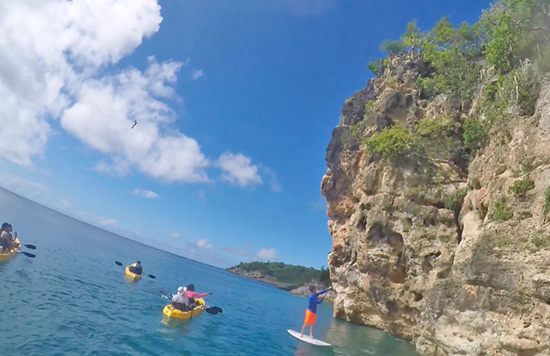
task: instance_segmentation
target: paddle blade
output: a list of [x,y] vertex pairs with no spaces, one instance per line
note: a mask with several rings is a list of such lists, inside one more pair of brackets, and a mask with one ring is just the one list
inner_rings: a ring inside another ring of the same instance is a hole
[[206,312],[214,315],[219,313],[223,313],[223,310],[219,307],[215,306],[213,307],[209,307],[205,309]]
[[156,278],[156,276],[151,274],[148,274],[149,278],[154,279]]
[[159,291],[160,296],[166,299],[170,299],[172,298],[172,294],[164,291]]
[[36,256],[34,254],[26,252],[21,251],[20,253],[21,253],[31,258],[35,258]]
[[119,266],[123,266],[123,264],[121,262],[117,261],[115,261],[115,264]]
[[34,249],[32,250],[36,249],[36,246],[31,244],[24,244],[22,245],[30,249]]

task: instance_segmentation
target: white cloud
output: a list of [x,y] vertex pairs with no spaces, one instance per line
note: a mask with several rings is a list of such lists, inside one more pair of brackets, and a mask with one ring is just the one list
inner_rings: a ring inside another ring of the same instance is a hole
[[222,180],[242,187],[251,186],[258,184],[262,184],[262,180],[258,172],[258,167],[251,164],[251,159],[241,154],[226,153],[221,154],[216,164],[223,171],[222,176]]
[[136,188],[131,192],[135,195],[148,199],[157,199],[159,198],[158,194],[152,191]]
[[178,239],[182,236],[178,233],[172,233],[168,235],[170,236],[169,237],[172,239]]
[[[114,65],[137,48],[145,38],[155,35],[162,21],[158,0],[19,0],[0,2],[0,88],[0,125],[3,135],[0,145],[0,157],[22,166],[32,167],[34,158],[43,158],[49,138],[55,133],[48,120],[59,120],[61,128],[82,141],[85,146],[101,154],[94,167],[96,171],[112,175],[122,176],[135,171],[166,182],[211,182],[206,170],[215,166],[221,169],[223,180],[242,187],[263,184],[257,166],[252,164],[250,158],[240,154],[224,153],[215,163],[205,157],[197,141],[174,128],[177,117],[168,102],[182,100],[176,94],[174,88],[180,68],[189,64],[189,58],[183,62],[167,61],[160,63],[150,56],[147,68],[143,71],[133,68],[117,69]],[[192,75],[196,79],[205,74],[199,69],[195,69]],[[135,119],[139,124],[131,130]]]
[[263,261],[273,261],[277,259],[278,254],[276,250],[272,248],[263,248],[265,249],[261,249],[256,253],[255,257],[260,260]]
[[207,249],[213,248],[212,247],[212,246],[208,241],[207,239],[201,239],[197,241],[196,246],[200,248]]
[[109,218],[105,218],[102,217],[98,218],[99,223],[102,225],[110,227],[118,227],[118,221],[115,219]]
[[[174,62],[158,63],[151,57],[149,69],[144,73],[131,69],[126,70],[115,76],[89,80],[83,83],[76,94],[77,101],[62,114],[61,123],[63,127],[91,147],[107,155],[111,161],[104,160],[96,166],[96,170],[118,175],[125,175],[134,168],[148,175],[165,181],[204,182],[210,181],[204,169],[210,165],[209,160],[205,157],[196,141],[178,132],[163,133],[163,126],[175,120],[175,115],[169,106],[154,96],[174,97],[173,89],[165,84],[174,80],[181,64]],[[134,129],[130,129],[135,119],[139,124]]]
[[192,71],[192,79],[195,80],[203,76],[204,74],[202,70],[198,70],[196,69]]
[[52,132],[46,118],[59,116],[63,109],[71,102],[72,88],[106,64],[116,62],[123,56],[131,52],[141,43],[143,38],[157,32],[161,21],[160,8],[156,0],[90,0],[70,1],[48,0],[19,0],[1,2],[0,7],[0,38],[0,121],[4,138],[0,142],[0,157],[23,166],[31,166],[33,157],[43,155],[48,138]]

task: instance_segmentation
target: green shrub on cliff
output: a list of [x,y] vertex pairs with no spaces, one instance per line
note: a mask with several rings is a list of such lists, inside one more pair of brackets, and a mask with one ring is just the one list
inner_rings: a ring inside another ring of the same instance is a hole
[[546,216],[549,212],[550,214],[550,185],[545,191],[543,209],[543,213],[546,218]]
[[377,154],[381,154],[383,158],[396,158],[421,149],[421,140],[402,125],[394,125],[385,128],[380,132],[370,137],[363,140],[363,142],[369,152]]
[[456,212],[460,211],[461,208],[463,204],[464,198],[469,190],[466,188],[461,188],[448,195],[446,199],[445,200],[445,208],[452,210]]
[[383,60],[381,59],[377,59],[368,63],[368,64],[367,68],[376,76],[381,75],[383,71]]
[[400,40],[393,40],[395,41],[389,40],[384,40],[381,46],[380,45],[380,50],[389,53],[387,54],[392,54],[404,52],[406,48],[405,44]]
[[419,53],[421,58],[436,70],[430,77],[418,78],[417,83],[423,90],[431,95],[439,93],[446,93],[461,99],[470,99],[473,94],[473,89],[479,76],[479,70],[474,59],[481,51],[479,34],[477,27],[473,27],[466,23],[461,24],[459,28],[454,28],[447,17],[443,17],[436,24],[432,30],[427,33],[421,33],[414,22],[408,24],[406,33],[402,37],[403,43],[407,45],[411,51]]
[[548,45],[548,33],[550,29],[550,3],[546,0],[501,0],[495,2],[488,10],[484,11],[479,23],[484,35],[483,53],[489,66],[493,66],[502,73],[506,73],[517,67],[525,58],[535,59],[540,53],[545,51]]
[[530,180],[527,178],[516,181],[513,185],[509,187],[509,190],[514,196],[519,197],[524,197],[527,192],[528,191],[533,189],[534,187],[534,182]]
[[463,125],[463,133],[464,147],[473,154],[478,150],[483,147],[488,138],[488,131],[487,124],[476,119],[468,118]]
[[493,206],[493,209],[489,217],[490,217],[491,220],[499,221],[497,220],[508,220],[512,218],[513,214],[507,204],[507,200],[505,195],[501,194],[496,200]]

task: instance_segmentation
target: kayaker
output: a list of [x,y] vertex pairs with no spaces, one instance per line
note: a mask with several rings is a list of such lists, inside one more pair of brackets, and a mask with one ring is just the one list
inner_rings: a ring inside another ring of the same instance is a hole
[[143,271],[143,269],[140,261],[138,261],[134,264],[129,266],[129,271],[133,273],[138,275],[142,275]]
[[177,294],[174,295],[171,300],[171,305],[172,303],[173,308],[182,311],[187,311],[191,309],[188,297],[184,296],[186,289],[185,287],[180,286],[177,291]]
[[185,290],[184,296],[188,298],[189,300],[189,305],[193,307],[196,303],[194,299],[195,298],[200,298],[205,297],[212,294],[211,292],[209,293],[199,293],[195,292],[195,288],[193,284],[188,284],[186,292]]
[[310,332],[309,336],[313,339],[313,334],[314,326],[316,322],[316,313],[317,305],[323,302],[325,295],[320,299],[318,299],[319,296],[324,294],[328,292],[330,288],[324,290],[316,293],[316,287],[310,284],[309,288],[310,294],[308,298],[308,307],[306,310],[305,318],[303,326],[301,330],[301,338],[303,335],[308,324],[310,327]]
[[[14,241],[14,239],[11,234],[12,230],[12,225],[6,222],[2,224],[0,235],[0,246],[2,246],[2,252],[7,252],[14,248],[19,247],[19,244]],[[14,232],[15,237],[17,237],[17,232]]]

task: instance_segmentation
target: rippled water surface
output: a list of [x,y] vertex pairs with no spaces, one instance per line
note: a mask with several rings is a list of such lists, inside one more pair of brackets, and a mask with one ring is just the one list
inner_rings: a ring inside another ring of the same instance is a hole
[[[319,308],[315,336],[334,345],[328,349],[302,343],[287,334],[286,329],[300,329],[307,300],[278,289],[228,273],[223,270],[196,262],[133,242],[52,211],[0,189],[0,220],[10,221],[23,242],[37,245],[37,250],[25,250],[37,254],[35,259],[20,255],[5,263],[0,263],[0,355],[7,355],[403,355],[417,355],[410,343],[396,339],[378,330],[359,326],[333,319],[331,304],[323,303]],[[208,306],[220,306],[224,312],[216,315],[204,313],[192,321],[175,323],[163,317],[162,308],[168,301],[159,295],[159,291],[175,292],[178,286],[194,282],[198,292],[214,292],[206,300]],[[145,273],[155,275],[157,279],[145,278],[133,284],[125,278],[123,268],[114,264],[115,260],[128,264],[140,259]]]

